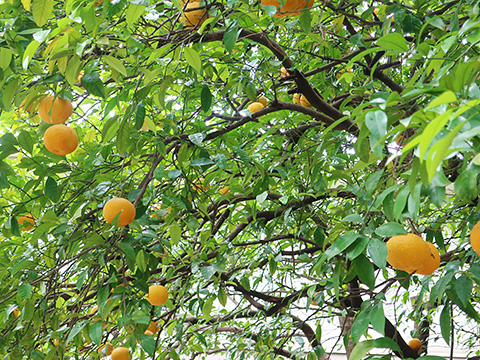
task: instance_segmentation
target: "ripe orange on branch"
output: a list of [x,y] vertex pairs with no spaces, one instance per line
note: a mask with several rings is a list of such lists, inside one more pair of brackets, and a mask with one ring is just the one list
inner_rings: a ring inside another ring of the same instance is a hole
[[286,0],[285,5],[280,7],[279,1],[275,0],[261,0],[261,4],[265,6],[275,6],[277,10],[274,17],[278,18],[279,17],[294,16],[299,15],[304,8],[308,7],[312,7],[314,0]]
[[160,285],[152,285],[149,287],[149,291],[146,297],[147,300],[149,301],[151,305],[155,306],[159,306],[164,304],[168,299],[168,292],[166,288],[164,286]]
[[134,205],[128,200],[124,198],[113,198],[107,202],[104,206],[103,210],[103,214],[105,221],[111,224],[117,215],[120,214],[118,220],[118,226],[125,226],[131,223],[134,219],[136,214],[136,210]]
[[266,107],[261,103],[259,102],[252,102],[247,108],[250,112],[252,114]]
[[310,107],[311,105],[309,101],[307,99],[303,94],[295,93],[293,96],[293,102],[294,104],[298,104],[305,107]]
[[418,352],[419,354],[421,351],[421,341],[419,339],[415,338],[409,341],[408,346],[412,349]]
[[47,149],[52,153],[58,155],[66,155],[71,153],[77,148],[78,144],[78,137],[75,131],[67,126],[62,124],[50,126],[45,132],[44,135],[44,144]]
[[38,108],[38,113],[41,119],[45,122],[52,124],[59,124],[63,123],[71,116],[73,112],[73,108],[71,102],[67,100],[57,97],[52,96],[48,96],[40,101]]
[[408,235],[400,235],[391,237],[387,243],[388,252],[387,261],[390,265],[397,269],[412,273],[426,266],[431,257],[430,249],[426,242],[419,236],[411,233],[406,234]]
[[430,249],[430,256],[429,260],[425,266],[416,271],[416,274],[427,275],[429,275],[433,273],[439,267],[440,263],[440,255],[438,250],[435,246],[435,245],[429,242],[426,242]]
[[118,347],[113,350],[111,354],[111,359],[114,360],[130,360],[131,358],[130,351],[128,348],[124,347]]
[[208,16],[207,12],[205,8],[201,8],[200,1],[193,1],[195,2],[189,1],[185,7],[184,12],[182,18],[185,27],[190,29],[198,27],[206,20]]
[[480,254],[480,221],[475,224],[475,225],[472,229],[470,236],[470,242],[473,249],[479,256]]

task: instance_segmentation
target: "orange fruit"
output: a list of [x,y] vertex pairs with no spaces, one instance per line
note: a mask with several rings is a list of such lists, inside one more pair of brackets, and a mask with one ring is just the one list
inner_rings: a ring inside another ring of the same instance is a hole
[[44,133],[44,144],[47,149],[52,153],[58,155],[66,155],[71,153],[77,148],[78,144],[78,137],[75,131],[67,126],[62,124],[50,126]]
[[391,237],[387,243],[388,250],[387,261],[391,266],[397,269],[412,273],[425,266],[429,261],[431,257],[430,249],[426,242],[422,238],[414,234],[410,233],[406,235],[400,235]]
[[194,182],[192,186],[194,190],[196,190],[199,194],[204,192],[208,190],[209,189],[209,185],[203,185],[203,182],[206,180],[202,177],[201,176],[198,180],[198,182]]
[[73,108],[71,102],[67,100],[57,97],[52,96],[48,96],[40,101],[38,108],[38,113],[41,119],[45,122],[52,124],[59,124],[63,123],[71,116],[73,112]]
[[53,341],[53,345],[55,346],[59,346],[60,343],[58,339],[54,339]]
[[22,231],[27,231],[31,230],[34,227],[35,223],[35,219],[32,214],[28,214],[24,216],[20,216],[17,220]]
[[18,318],[20,315],[20,311],[17,307],[13,312],[13,314],[14,318]]
[[149,287],[149,291],[146,297],[146,298],[150,303],[151,305],[155,306],[159,306],[164,304],[168,299],[168,292],[166,288],[164,286],[160,285],[153,285]]
[[89,314],[90,315],[91,315],[95,314],[98,310],[99,306],[98,308],[98,305],[96,305],[90,309]]
[[416,274],[427,275],[429,275],[433,273],[439,267],[440,263],[440,257],[439,252],[435,245],[429,242],[426,242],[430,249],[430,255],[431,255],[429,260],[425,266],[416,271]]
[[148,331],[152,333],[152,334],[156,333],[161,329],[156,321],[151,321],[149,326],[146,331]]
[[228,185],[224,187],[219,190],[219,192],[221,195],[225,195],[230,193],[230,189]]
[[267,107],[268,105],[268,100],[265,96],[261,95],[257,98],[257,102],[261,103],[264,107]]
[[259,102],[252,102],[247,108],[250,112],[252,114],[266,107],[261,103]]
[[276,7],[277,11],[274,16],[276,18],[280,17],[293,16],[299,15],[304,8],[308,7],[312,7],[314,0],[299,0],[286,0],[284,5],[280,7],[279,1],[275,0],[261,0],[261,4],[265,6],[271,5]]
[[303,94],[295,93],[293,96],[293,103],[301,105],[305,107],[310,107],[311,105],[309,101],[307,99]]
[[118,347],[113,350],[111,354],[111,360],[130,360],[131,358],[130,351],[128,348],[124,347]]
[[280,70],[281,76],[280,74],[280,78],[285,78],[289,76],[290,76],[290,75],[285,67],[282,67]]
[[[317,305],[317,304],[316,300],[312,300],[311,304],[313,305]],[[315,292],[314,297],[315,299],[316,296],[319,292]]]
[[111,343],[110,342],[106,342],[105,344],[99,346],[97,350],[98,353],[102,356],[107,356],[111,355],[114,349]]
[[155,334],[151,331],[147,329],[144,333],[146,335],[152,335]]
[[475,225],[472,229],[470,236],[470,242],[473,249],[479,256],[480,254],[480,221],[475,224]]
[[131,223],[134,219],[136,214],[136,210],[133,204],[128,200],[124,198],[113,198],[107,202],[104,206],[103,210],[103,214],[105,221],[111,224],[115,217],[119,214],[118,222],[118,226],[125,226]]
[[419,339],[415,338],[409,341],[408,344],[411,349],[416,350],[418,354],[421,352],[421,341]]
[[195,10],[187,11],[187,10],[199,8],[201,2],[197,1],[195,2],[190,2],[186,5],[185,10],[182,17],[184,21],[185,28],[195,28],[200,26],[208,17],[207,12],[204,8]]

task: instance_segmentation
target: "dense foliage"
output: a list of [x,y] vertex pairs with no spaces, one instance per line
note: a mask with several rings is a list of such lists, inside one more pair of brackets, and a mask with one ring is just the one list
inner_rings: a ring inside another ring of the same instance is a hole
[[[0,353],[7,359],[101,358],[96,349],[107,342],[130,348],[134,359],[203,358],[216,353],[231,359],[325,358],[336,349],[346,347],[350,359],[361,359],[370,351],[413,358],[428,354],[428,344],[436,341],[469,348],[469,356],[478,355],[478,341],[480,265],[467,237],[479,217],[478,194],[480,115],[479,58],[480,24],[478,0],[317,1],[296,16],[273,17],[277,7],[250,0],[202,1],[198,6],[209,11],[201,26],[186,25],[181,1],[125,0],[4,0],[0,2],[0,216],[2,220],[0,250]],[[412,232],[439,247],[442,266],[427,277],[395,270],[386,262],[388,237]],[[36,114],[40,99],[51,95],[73,101],[73,112],[66,124],[78,133],[79,147],[67,156],[54,155],[43,146],[43,134],[49,126]],[[122,228],[103,221],[102,206],[112,197],[127,197],[136,207],[136,220]],[[151,284],[165,285],[170,295],[165,305],[152,307],[145,297]],[[245,108],[261,94],[268,98],[268,106],[252,114]],[[35,219],[35,227],[25,232],[16,219],[31,213]],[[423,344],[420,356],[406,344],[411,337],[419,337]],[[292,102],[294,93],[302,93],[312,106]],[[143,332],[156,320],[160,329],[152,336]]]

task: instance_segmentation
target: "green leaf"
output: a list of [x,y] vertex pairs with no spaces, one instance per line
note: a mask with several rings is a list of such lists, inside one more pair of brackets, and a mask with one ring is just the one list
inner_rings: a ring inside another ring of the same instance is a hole
[[443,337],[447,344],[450,344],[451,340],[451,326],[450,309],[450,305],[447,303],[444,307],[441,313],[440,318],[440,324],[442,337]]
[[56,181],[52,178],[51,177],[47,177],[44,190],[45,194],[52,202],[56,202],[60,199],[61,193]]
[[147,269],[148,262],[148,258],[144,250],[141,250],[137,253],[136,258],[136,263],[139,269],[143,272],[145,272]]
[[81,82],[82,86],[91,94],[105,99],[106,98],[106,94],[104,85],[98,73],[94,72],[90,72],[81,77]]
[[225,307],[225,306],[227,302],[227,295],[225,291],[222,287],[220,287],[218,293],[218,299],[221,305]]
[[205,280],[209,281],[212,277],[216,272],[214,268],[215,267],[208,265],[210,266],[204,266],[200,267],[200,272],[205,279]]
[[407,234],[407,232],[401,224],[392,222],[391,222],[384,224],[377,228],[375,231],[376,234],[382,237],[389,237],[397,235],[403,235]]
[[188,136],[189,140],[194,144],[198,146],[202,146],[201,145],[206,136],[204,133],[196,133]]
[[82,320],[77,322],[76,322],[71,329],[66,340],[67,345],[78,333],[80,333],[88,322],[86,320]]
[[377,40],[377,45],[381,48],[385,50],[391,50],[399,52],[404,52],[408,51],[408,46],[407,42],[403,36],[399,33],[397,32],[393,32],[395,33],[390,33],[382,37]]
[[234,20],[228,27],[224,34],[223,39],[224,44],[226,49],[228,52],[232,52],[234,45],[238,39],[239,33],[240,33],[238,24],[238,20]]
[[183,54],[185,59],[190,66],[200,75],[202,75],[202,64],[201,59],[197,51],[195,50],[191,47],[185,47],[183,50]]
[[13,54],[12,50],[11,50],[7,48],[0,48],[0,69],[5,70],[9,67]]
[[170,226],[169,231],[170,236],[173,244],[175,245],[179,243],[181,239],[181,229],[179,225],[178,224],[174,224]]
[[103,321],[99,320],[94,322],[90,325],[89,330],[89,335],[92,340],[97,346],[100,345],[102,338],[102,331]]
[[307,7],[303,9],[300,14],[299,21],[300,28],[306,33],[312,32],[311,31],[311,27],[312,17],[310,11],[311,10]]
[[31,285],[28,283],[23,283],[25,284],[20,285],[18,289],[18,294],[21,298],[26,299],[27,299],[31,296],[32,292],[32,285]]
[[153,356],[155,352],[155,338],[151,335],[143,335],[143,334],[139,336],[138,340],[142,348],[151,356]]
[[132,3],[130,3],[126,12],[126,20],[129,27],[132,27],[143,14],[145,11],[145,6]]
[[440,105],[448,103],[456,102],[457,100],[456,94],[449,90],[445,92],[431,101],[426,108],[426,110],[428,110]]
[[394,206],[394,215],[395,219],[400,220],[401,220],[403,212],[409,196],[410,195],[410,191],[408,187],[405,187],[399,191],[395,199]]
[[213,305],[214,298],[212,297],[210,297],[204,304],[202,308],[202,312],[205,319],[205,321],[208,321],[210,319],[210,315]]
[[130,260],[135,261],[136,259],[135,251],[134,250],[132,246],[124,242],[120,242],[119,241],[118,246],[123,252]]
[[372,309],[370,315],[370,321],[374,330],[383,335],[384,335],[385,329],[385,324],[386,320],[383,308],[383,304],[379,301]]
[[118,59],[112,56],[108,55],[104,55],[103,58],[103,59],[110,67],[118,72],[124,76],[127,76],[127,71],[125,67],[122,62]]
[[212,95],[208,86],[209,85],[204,84],[202,88],[201,95],[201,101],[202,109],[204,112],[208,112],[210,109],[212,102]]
[[473,287],[473,285],[472,281],[469,277],[465,275],[461,275],[460,277],[454,280],[454,288],[461,303],[465,306],[469,303],[470,298]]
[[387,116],[385,112],[380,110],[375,111],[371,111],[366,114],[365,119],[365,124],[371,133],[374,137],[376,142],[383,138],[387,133],[387,126],[388,120]]
[[386,260],[388,253],[388,249],[386,243],[374,237],[372,237],[367,247],[367,250],[375,265],[382,269],[386,268]]
[[52,0],[33,0],[32,7],[32,11],[34,20],[38,27],[42,27],[47,21],[51,14],[53,10],[54,5],[54,1]]
[[116,144],[117,149],[118,153],[123,155],[127,149],[130,143],[130,132],[127,121],[126,121],[121,122],[121,123],[117,133]]
[[367,194],[372,195],[375,190],[376,189],[381,178],[384,172],[384,170],[383,169],[374,173],[368,177],[365,183],[365,187]]
[[321,256],[327,258],[325,259],[330,259],[339,254],[352,244],[355,240],[361,236],[360,234],[345,234],[341,236],[325,251],[325,253]]
[[368,286],[372,290],[375,286],[375,279],[374,268],[371,262],[363,255],[359,255],[354,261],[356,272],[361,282]]
[[137,105],[136,109],[135,120],[135,129],[138,130],[143,126],[145,119],[146,114],[145,107],[145,106],[141,100]]
[[34,149],[34,140],[29,131],[21,131],[19,135],[17,136],[17,140],[20,146],[24,149],[29,153],[32,154]]
[[454,186],[455,192],[458,198],[464,200],[474,200],[477,196],[477,182],[478,174],[470,169],[467,169],[459,175],[455,181]]
[[[358,343],[359,339],[363,335],[367,332],[370,321],[369,316],[370,318],[370,308],[363,309],[363,303],[362,306],[362,311],[358,312],[353,323],[351,330],[351,336],[353,343]],[[369,304],[365,302],[364,304]]]
[[248,155],[242,148],[235,146],[234,148],[241,159],[246,166],[249,166],[250,159]]

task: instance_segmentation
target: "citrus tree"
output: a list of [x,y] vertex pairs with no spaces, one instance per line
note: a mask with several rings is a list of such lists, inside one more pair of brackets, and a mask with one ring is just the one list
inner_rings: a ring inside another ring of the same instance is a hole
[[442,358],[429,355],[429,345],[437,342],[465,348],[471,358],[478,354],[478,339],[480,266],[474,248],[480,249],[480,227],[470,235],[479,218],[477,182],[480,171],[479,4],[475,0],[310,1],[238,0],[189,2],[141,0],[0,0],[0,204],[1,230],[0,253],[0,352],[4,359],[94,359],[112,355],[112,360],[141,359],[187,359],[217,357],[236,359],[327,359],[333,351],[345,351],[350,359],[360,359],[377,352],[376,358]]

